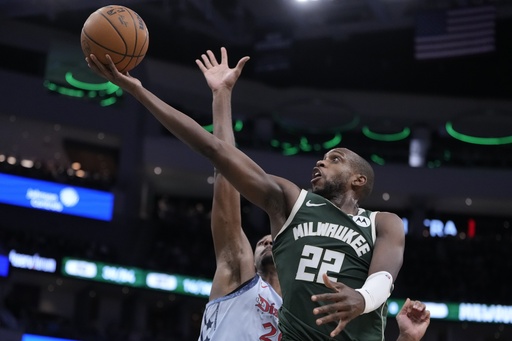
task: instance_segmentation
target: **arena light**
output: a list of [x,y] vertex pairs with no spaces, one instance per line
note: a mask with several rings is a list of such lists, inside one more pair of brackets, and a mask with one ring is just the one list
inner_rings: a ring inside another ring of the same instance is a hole
[[376,154],[372,154],[371,157],[370,157],[373,162],[379,165],[385,165],[385,159],[382,157]]
[[114,93],[121,88],[118,86],[110,82],[98,83],[91,83],[80,81],[73,76],[72,72],[66,72],[65,79],[70,85],[83,90],[88,90],[99,91],[104,90],[108,94]]
[[333,148],[339,144],[342,140],[342,134],[340,133],[336,133],[334,137],[330,140],[324,142],[322,146],[323,146],[324,149],[329,149]]
[[313,147],[312,146],[309,142],[307,138],[308,137],[302,136],[300,139],[299,147],[302,151],[306,152],[310,152],[311,151]]
[[421,167],[425,166],[426,162],[426,155],[428,150],[430,146],[430,132],[427,128],[419,127],[414,129],[410,142],[409,149],[409,166],[414,167]]
[[461,133],[455,130],[452,122],[448,121],[445,125],[445,129],[450,136],[460,141],[473,144],[484,145],[501,145],[508,144],[512,143],[512,136],[494,137],[481,137],[473,136]]
[[177,274],[157,272],[141,268],[93,261],[84,259],[80,259],[65,257],[62,261],[62,266],[61,271],[63,275],[80,279],[131,287],[138,288],[158,290],[199,297],[208,297],[210,293],[212,283],[211,279],[186,276]]
[[106,99],[100,101],[100,106],[105,107],[115,104],[117,101],[118,100],[114,97],[110,97]]
[[[55,92],[61,95],[78,98],[86,98],[93,99],[98,97],[98,91],[94,90],[89,90],[87,91],[79,89],[62,86],[47,80],[46,79],[42,85],[50,91]],[[115,104],[117,101],[116,95],[119,98],[122,94],[122,90],[118,88],[118,91],[113,95],[104,99],[100,99],[100,106],[104,107],[109,106]]]
[[389,142],[398,141],[405,139],[410,135],[410,129],[407,127],[403,128],[403,130],[399,132],[393,133],[378,133],[371,130],[368,126],[364,126],[362,129],[362,133],[367,137],[374,140],[379,141]]
[[[234,132],[238,132],[242,130],[244,125],[242,121],[240,120],[236,120],[234,123],[233,128]],[[207,131],[211,133],[213,133],[214,128],[213,123],[212,124],[204,125],[203,124],[203,128]]]

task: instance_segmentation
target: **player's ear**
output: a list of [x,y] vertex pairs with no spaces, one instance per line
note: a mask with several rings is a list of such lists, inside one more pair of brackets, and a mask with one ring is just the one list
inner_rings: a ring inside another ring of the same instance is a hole
[[352,182],[352,185],[356,187],[363,187],[367,182],[367,177],[363,174],[356,174]]

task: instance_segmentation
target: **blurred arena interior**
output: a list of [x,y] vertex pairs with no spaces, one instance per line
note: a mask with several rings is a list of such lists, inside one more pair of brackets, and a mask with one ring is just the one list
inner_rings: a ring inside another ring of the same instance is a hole
[[[221,46],[227,46],[232,66],[243,55],[251,56],[232,98],[238,145],[269,172],[288,177],[307,189],[313,164],[333,145],[347,146],[373,162],[377,178],[374,192],[365,204],[368,209],[393,211],[405,218],[407,238],[405,262],[390,299],[413,298],[460,308],[459,304],[472,303],[483,319],[441,315],[433,319],[424,341],[512,340],[512,300],[505,276],[512,270],[511,244],[512,170],[512,1],[386,0],[251,1],[247,0],[200,1],[135,0],[122,2],[142,16],[151,33],[147,57],[133,72],[151,91],[209,127],[212,95],[193,61],[209,48],[217,54]],[[0,276],[0,340],[19,341],[24,333],[84,341],[175,341],[197,340],[202,309],[208,298],[203,293],[171,292],[120,281],[74,277],[70,260],[82,260],[118,275],[150,271],[209,281],[215,266],[209,224],[212,167],[180,143],[130,97],[105,84],[88,70],[80,49],[80,29],[91,12],[107,4],[101,0],[27,2],[6,0],[0,2],[1,90],[3,100],[0,115],[0,256],[8,257],[6,273]],[[103,216],[97,210],[62,213],[30,208],[9,201],[17,177],[73,188],[91,190],[113,204]],[[434,48],[422,46],[422,36],[442,32],[435,18],[460,10],[473,10],[478,21],[477,35],[465,41]],[[244,226],[252,243],[267,232],[267,217],[244,200]],[[397,334],[396,323],[389,318],[386,338],[393,340]]]

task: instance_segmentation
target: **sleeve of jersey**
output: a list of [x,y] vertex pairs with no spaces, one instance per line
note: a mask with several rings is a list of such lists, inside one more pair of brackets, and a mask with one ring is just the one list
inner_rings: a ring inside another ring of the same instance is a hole
[[361,288],[355,290],[359,292],[363,297],[365,301],[365,308],[363,314],[373,311],[382,305],[388,298],[390,296],[393,283],[393,279],[391,274],[385,271],[381,271],[373,274],[369,276],[366,280],[364,284]]

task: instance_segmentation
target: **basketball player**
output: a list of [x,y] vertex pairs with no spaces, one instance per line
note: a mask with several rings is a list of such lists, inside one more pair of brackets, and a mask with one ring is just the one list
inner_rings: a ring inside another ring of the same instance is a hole
[[[278,326],[277,312],[282,303],[280,295],[280,287],[272,257],[272,242],[270,234],[257,241],[254,254],[248,240],[241,227],[240,198],[238,193],[221,174],[216,172],[214,176],[214,189],[211,219],[211,226],[217,265],[209,301],[205,308],[199,341],[208,340],[249,340],[280,340],[280,333]],[[243,57],[234,69],[228,68],[227,53],[223,53],[219,64],[212,52],[208,51],[202,62],[196,61],[202,71],[213,94],[213,117],[214,135],[220,139],[235,145],[231,114],[231,93],[249,57]],[[397,318],[401,332],[399,340],[419,341],[424,334],[429,323],[429,314],[422,302],[411,302],[408,298]]]
[[[311,190],[305,190],[284,178],[268,174],[251,159],[232,144],[224,141],[206,131],[197,122],[164,102],[144,87],[139,80],[118,72],[110,58],[108,67],[101,64],[92,54],[87,63],[95,72],[116,84],[132,95],[151,112],[168,130],[194,150],[210,160],[216,169],[249,201],[266,211],[270,220],[273,243],[273,256],[280,282],[283,301],[279,314],[279,327],[282,333],[281,341],[296,340],[351,340],[382,341],[386,322],[387,301],[394,281],[402,265],[405,239],[402,220],[395,214],[388,212],[371,212],[359,207],[359,203],[371,193],[374,179],[373,171],[369,163],[354,152],[345,148],[336,148],[327,152],[322,160],[317,162],[312,171]],[[204,54],[203,58],[206,68],[211,61]],[[325,294],[326,285],[335,292]],[[222,51],[227,62],[227,53],[223,47]]]

